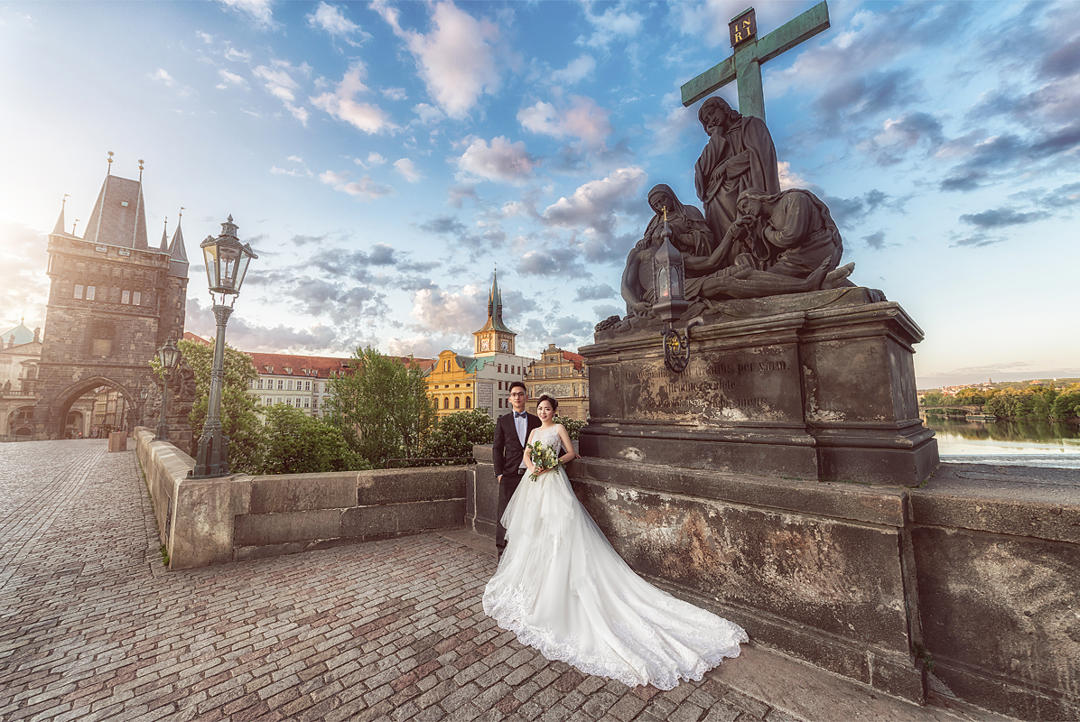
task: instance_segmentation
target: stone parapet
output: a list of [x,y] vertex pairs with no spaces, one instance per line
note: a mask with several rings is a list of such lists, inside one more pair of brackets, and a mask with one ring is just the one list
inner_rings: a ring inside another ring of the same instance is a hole
[[195,461],[169,443],[156,441],[151,431],[141,427],[136,431],[137,453],[145,475],[163,544],[169,553],[170,569],[194,568],[220,562],[296,552],[344,543],[398,536],[436,529],[461,528],[465,517],[466,478],[475,473],[468,466],[261,476],[236,475],[207,479],[191,479],[187,476]]

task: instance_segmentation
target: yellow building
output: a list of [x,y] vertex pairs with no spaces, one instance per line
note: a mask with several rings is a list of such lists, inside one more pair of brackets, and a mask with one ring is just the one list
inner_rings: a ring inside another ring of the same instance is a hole
[[525,382],[529,398],[534,400],[545,394],[552,396],[559,402],[558,415],[587,422],[589,410],[589,393],[588,370],[581,355],[560,349],[553,344],[549,344],[542,354],[540,359],[532,362],[526,369]]
[[515,333],[503,324],[501,293],[497,287],[497,276],[493,281],[488,303],[488,316],[485,325],[474,333],[474,356],[460,355],[451,350],[443,350],[427,374],[428,395],[434,400],[439,417],[476,408],[484,410],[494,419],[509,410],[508,399],[510,382],[524,380],[525,369],[533,359],[515,355]]

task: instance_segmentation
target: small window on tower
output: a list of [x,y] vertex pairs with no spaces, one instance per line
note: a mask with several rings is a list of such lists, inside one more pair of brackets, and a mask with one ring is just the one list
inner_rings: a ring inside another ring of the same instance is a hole
[[87,286],[85,296],[86,300],[94,300],[96,293],[96,286]]
[[130,298],[130,291],[126,289],[122,291],[121,302],[123,304],[130,304],[131,299]]
[[74,284],[74,299],[83,299],[84,295],[84,286],[80,284]]
[[141,305],[141,291],[134,291],[132,295],[132,305]]

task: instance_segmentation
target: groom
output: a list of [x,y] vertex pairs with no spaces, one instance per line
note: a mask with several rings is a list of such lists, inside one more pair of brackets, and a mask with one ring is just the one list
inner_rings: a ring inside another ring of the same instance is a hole
[[503,415],[497,420],[493,445],[493,462],[499,490],[497,513],[496,545],[500,559],[506,545],[506,531],[501,522],[503,514],[525,471],[523,459],[525,443],[530,432],[542,424],[538,417],[525,411],[527,398],[527,391],[523,382],[515,381],[510,384],[509,403],[514,412]]

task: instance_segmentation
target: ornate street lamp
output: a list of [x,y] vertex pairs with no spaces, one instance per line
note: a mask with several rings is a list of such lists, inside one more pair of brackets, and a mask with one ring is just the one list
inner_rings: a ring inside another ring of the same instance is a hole
[[681,254],[671,243],[671,231],[667,219],[667,211],[666,206],[663,210],[662,244],[653,257],[655,300],[652,310],[666,323],[663,338],[665,353],[665,365],[674,372],[682,372],[686,367],[689,360],[688,338],[673,327],[673,323],[680,318],[688,306],[685,296],[685,265]]
[[228,437],[223,433],[220,420],[220,412],[224,375],[224,344],[225,328],[251,260],[257,257],[249,245],[239,241],[236,234],[237,226],[230,215],[222,225],[222,233],[216,238],[209,236],[201,243],[208,279],[208,284],[217,326],[207,416],[198,445],[196,464],[190,475],[193,479],[223,476],[229,474],[228,457]]
[[158,440],[168,441],[167,413],[168,401],[168,384],[175,370],[179,366],[180,353],[174,341],[170,339],[158,349],[157,359],[162,368],[163,375],[162,386],[162,395],[159,422],[157,427],[156,434]]

